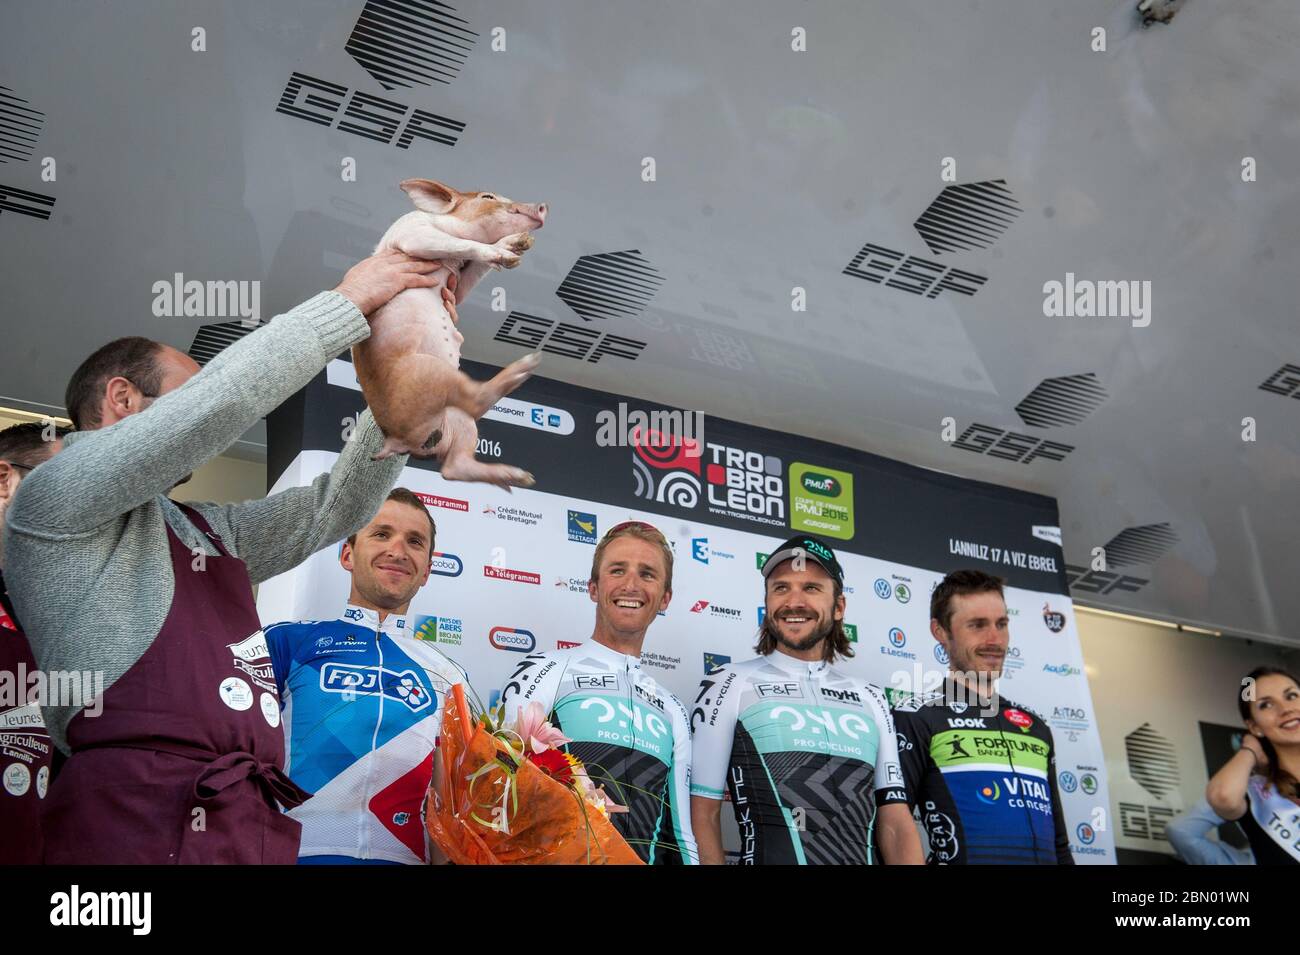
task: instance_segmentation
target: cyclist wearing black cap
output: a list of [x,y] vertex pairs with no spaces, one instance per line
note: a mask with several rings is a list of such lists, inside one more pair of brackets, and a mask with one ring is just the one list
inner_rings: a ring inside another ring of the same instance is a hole
[[831,548],[815,536],[801,535],[784,542],[764,563],[765,614],[754,659],[717,668],[702,682],[693,713],[692,820],[702,863],[724,864],[719,815],[724,788],[729,791],[742,837],[741,863],[860,864],[874,863],[873,831],[884,863],[922,863],[923,854],[898,765],[896,737],[884,696],[878,688],[831,666],[836,657],[853,655],[843,625],[845,606],[842,570]]
[[973,569],[950,572],[931,594],[931,633],[948,653],[950,672],[941,690],[900,703],[893,711],[908,798],[917,806],[929,836],[932,864],[1074,864],[1056,779],[1052,732],[1044,720],[1030,709],[999,696],[995,689],[1009,645],[1008,618],[1001,579]]

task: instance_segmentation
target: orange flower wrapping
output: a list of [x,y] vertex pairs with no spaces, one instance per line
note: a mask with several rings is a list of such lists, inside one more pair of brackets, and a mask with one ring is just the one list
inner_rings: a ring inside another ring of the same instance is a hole
[[[511,773],[495,759],[507,749],[471,718],[461,685],[455,685],[445,710],[438,757],[443,761],[444,771],[436,775],[427,806],[427,828],[431,839],[455,864],[642,864],[640,859],[601,811],[582,800],[574,791],[552,778],[529,760],[523,760],[516,771],[517,803],[506,797]],[[472,819],[472,814],[491,823],[502,806],[508,815],[508,834]],[[494,767],[470,781],[479,770],[491,763]]]

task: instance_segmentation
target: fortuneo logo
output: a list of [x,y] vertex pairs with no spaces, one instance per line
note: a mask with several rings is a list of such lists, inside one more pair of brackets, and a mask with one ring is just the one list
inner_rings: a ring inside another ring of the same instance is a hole
[[493,627],[489,634],[489,642],[497,649],[528,653],[536,648],[536,639],[532,632],[524,629],[505,627]]
[[812,493],[828,497],[838,497],[842,491],[842,485],[832,476],[816,472],[806,472],[801,478],[803,488]]

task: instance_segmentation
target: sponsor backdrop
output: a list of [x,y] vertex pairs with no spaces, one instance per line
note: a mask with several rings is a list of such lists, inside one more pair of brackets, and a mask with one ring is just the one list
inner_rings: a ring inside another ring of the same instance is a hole
[[[434,574],[410,607],[414,635],[433,642],[466,668],[481,700],[489,705],[521,653],[567,646],[589,638],[595,611],[586,590],[595,543],[609,526],[633,517],[661,528],[676,550],[672,605],[649,630],[642,664],[689,708],[710,665],[750,657],[763,611],[759,562],[770,549],[796,531],[820,533],[836,548],[846,573],[847,625],[857,654],[844,667],[884,687],[892,697],[935,686],[948,662],[928,632],[928,596],[945,572],[960,566],[978,567],[1007,578],[1012,644],[1001,691],[1049,721],[1058,747],[1058,779],[1077,862],[1115,862],[1103,758],[1068,591],[1055,500],[920,469],[849,449],[536,378],[494,408],[480,424],[479,456],[524,467],[537,477],[536,488],[509,493],[491,486],[444,481],[430,462],[412,460],[400,482],[424,498],[438,526]],[[331,467],[364,404],[350,364],[336,359],[312,384],[268,419],[269,475],[275,490],[308,483]],[[258,604],[263,623],[337,616],[350,588],[333,547],[260,588]],[[496,370],[466,361],[463,370],[482,380]]]

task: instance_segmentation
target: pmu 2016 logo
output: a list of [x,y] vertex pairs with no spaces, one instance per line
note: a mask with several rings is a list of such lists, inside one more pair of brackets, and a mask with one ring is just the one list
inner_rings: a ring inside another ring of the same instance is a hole
[[853,506],[853,477],[851,473],[794,461],[790,467],[791,528],[845,540],[851,539],[854,533]]
[[490,644],[497,649],[526,653],[531,652],[536,646],[536,640],[533,632],[523,629],[504,627],[494,627],[490,630],[489,637]]
[[1060,633],[1064,628],[1066,623],[1066,619],[1063,613],[1056,611],[1052,611],[1049,604],[1045,603],[1043,609],[1043,620],[1048,629],[1053,633]]
[[379,695],[402,704],[415,713],[432,705],[433,696],[421,685],[417,674],[410,670],[398,672],[382,667],[335,663],[325,663],[320,672],[320,686],[323,691],[362,696]]

